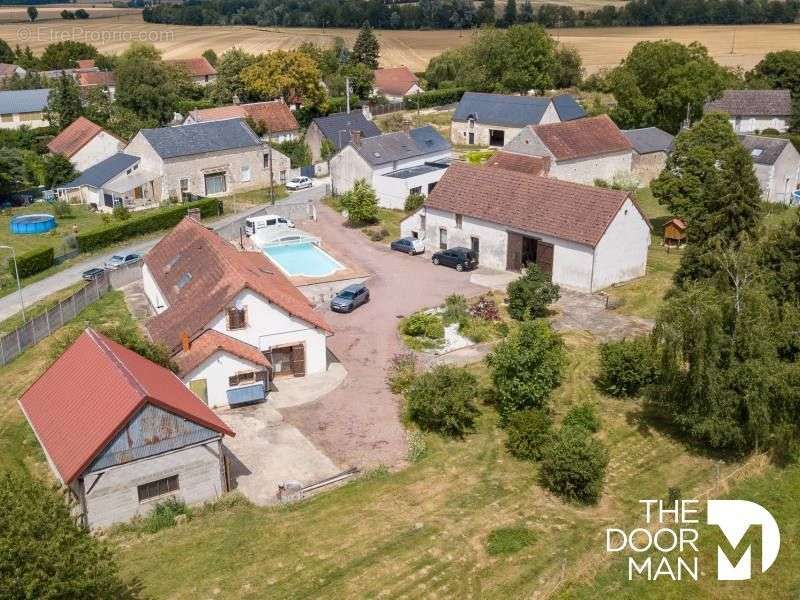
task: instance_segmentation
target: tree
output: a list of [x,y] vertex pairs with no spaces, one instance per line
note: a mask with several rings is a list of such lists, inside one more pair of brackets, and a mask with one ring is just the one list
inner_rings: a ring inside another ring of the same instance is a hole
[[477,378],[465,369],[447,365],[438,365],[431,370],[416,377],[404,393],[408,418],[424,430],[437,432],[452,437],[461,437],[473,428],[475,419],[479,412],[474,402],[477,386]]
[[359,32],[350,55],[350,62],[364,65],[371,69],[378,69],[379,63],[380,45],[369,23],[365,22],[362,26]]
[[56,86],[52,88],[49,97],[46,111],[49,122],[60,131],[64,129],[83,114],[83,109],[79,87],[73,78],[62,71],[61,75],[58,80]]
[[632,397],[638,395],[643,388],[654,382],[657,369],[653,347],[647,337],[643,337],[630,340],[611,341],[600,345],[600,374],[597,381],[598,387],[609,395],[619,397]]
[[545,449],[542,458],[539,471],[540,483],[546,488],[567,500],[587,504],[595,504],[601,496],[605,473],[609,460],[608,452],[601,442],[587,435],[585,431],[576,428],[562,427]]
[[579,52],[575,47],[561,45],[555,51],[555,66],[553,76],[552,74],[554,88],[561,89],[578,86],[582,82],[583,73],[582,60]]
[[169,123],[173,118],[178,101],[175,71],[171,69],[160,60],[158,53],[151,45],[133,44],[120,56],[115,70],[116,86],[116,104],[135,113],[139,119],[162,125]]
[[495,6],[495,0],[484,0],[479,10],[477,16],[479,23],[486,25],[494,24],[496,19]]
[[764,79],[772,89],[790,89],[793,97],[797,98],[800,94],[800,51],[794,50],[783,50],[775,52],[768,52],[747,76],[749,81],[755,78]]
[[60,154],[50,154],[43,159],[44,163],[44,179],[43,183],[46,188],[53,189],[76,178],[78,174],[71,162],[64,156]]
[[290,158],[291,164],[291,168],[297,168],[310,165],[312,160],[310,149],[302,138],[297,140],[291,140],[279,143],[273,145],[276,149]]
[[551,279],[538,268],[534,263],[530,263],[527,267],[524,275],[511,282],[507,288],[509,303],[509,315],[516,320],[523,320],[545,316],[549,305],[560,297],[559,286],[552,283]]
[[534,22],[535,18],[534,10],[532,5],[531,0],[524,0],[519,14],[518,23],[525,24]]
[[77,10],[76,10],[74,14],[75,14],[75,18],[80,20],[84,20],[89,18],[89,14],[85,9],[81,8]]
[[100,55],[95,47],[90,44],[69,40],[49,44],[45,49],[39,61],[43,69],[71,69],[77,67],[77,60],[91,59],[95,59]]
[[34,6],[29,6],[27,9],[27,14],[28,16],[30,21],[33,22],[37,19],[38,15],[38,9]]
[[60,13],[61,18],[65,20],[74,20],[76,17],[75,13],[76,12],[65,9],[63,9]]
[[359,179],[354,184],[353,188],[342,196],[341,201],[342,207],[346,209],[348,213],[348,221],[355,225],[371,224],[377,222],[377,212],[378,204],[376,195],[374,189],[363,179]]
[[552,434],[552,422],[547,412],[543,410],[524,410],[513,413],[509,418],[506,426],[507,436],[506,447],[511,454],[517,458],[524,460],[540,460],[544,449],[549,442]]
[[201,55],[215,68],[218,62],[218,57],[216,52],[212,49],[206,49]]
[[232,48],[222,54],[216,66],[217,77],[213,85],[212,94],[216,101],[223,103],[230,103],[235,97],[244,102],[258,99],[249,95],[249,91],[242,81],[242,73],[257,61],[255,56],[237,48]]
[[4,40],[0,38],[0,63],[4,63],[11,64],[15,63],[16,59],[16,55],[10,45]]
[[499,342],[486,359],[497,396],[497,403],[502,422],[506,422],[515,411],[533,409],[546,409],[553,389],[561,383],[566,360],[563,342],[560,335],[553,331],[548,322],[544,320],[522,321],[518,330]]
[[517,9],[516,0],[507,0],[506,5],[504,11],[503,22],[505,26],[509,26],[514,25],[517,21]]
[[75,523],[65,502],[63,493],[26,474],[7,472],[0,476],[0,511],[3,515],[0,525],[0,598],[62,598],[69,597],[99,600],[109,598],[124,600],[139,598],[140,585],[136,582],[126,582],[120,576],[118,566],[109,546]]
[[23,156],[19,149],[0,147],[0,193],[8,193],[23,188],[28,179],[29,174],[26,168]]
[[318,106],[324,102],[326,94],[320,83],[320,72],[314,61],[305,53],[298,51],[286,51],[278,50],[261,56],[256,62],[241,72],[241,80],[248,93],[262,99],[282,98],[288,103],[298,96],[305,105]]
[[326,138],[322,140],[320,151],[321,158],[327,162],[336,153],[336,149],[332,142]]

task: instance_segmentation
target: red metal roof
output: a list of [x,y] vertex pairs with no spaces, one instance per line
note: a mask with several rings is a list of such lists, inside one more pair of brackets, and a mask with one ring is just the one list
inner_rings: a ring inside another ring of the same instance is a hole
[[175,374],[87,327],[83,333],[20,398],[19,404],[62,482],[68,484],[81,475],[83,471],[114,437],[145,404],[149,403],[225,435],[234,436],[234,432],[207,406],[188,389]]
[[217,71],[215,69],[208,61],[205,57],[198,57],[196,58],[166,60],[167,63],[184,67],[190,76],[194,77],[198,77],[216,75]]
[[98,134],[103,131],[102,127],[83,117],[79,117],[48,143],[47,147],[53,154],[60,154],[68,158],[72,157],[76,153]]
[[270,362],[256,347],[214,330],[208,329],[190,342],[190,348],[188,352],[182,351],[173,358],[178,365],[180,375],[184,376],[198,366],[205,360],[219,351],[226,352],[260,366],[267,368],[271,366]]
[[532,130],[550,151],[557,160],[568,160],[617,152],[629,151],[633,148],[631,144],[607,114],[595,117],[581,118],[570,121],[540,125],[530,126]]
[[380,68],[374,70],[374,87],[380,93],[395,96],[400,96],[405,95],[414,84],[418,84],[418,79],[406,66],[392,68]]

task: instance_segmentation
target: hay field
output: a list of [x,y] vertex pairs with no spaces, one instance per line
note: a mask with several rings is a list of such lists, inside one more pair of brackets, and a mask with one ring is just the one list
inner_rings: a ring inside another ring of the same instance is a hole
[[[60,12],[64,9],[74,11],[82,8],[88,12],[91,19],[97,18],[120,17],[126,15],[138,15],[141,11],[137,9],[125,9],[115,8],[110,5],[93,6],[89,4],[52,4],[50,5],[37,5],[38,13],[37,22],[45,20],[61,20]],[[0,6],[0,23],[28,23],[27,5],[15,5],[13,6]]]
[[[143,23],[139,15],[124,15],[81,22],[56,20],[37,23],[14,24],[0,21],[0,37],[13,45],[29,45],[36,51],[41,51],[47,44],[64,39],[73,39],[94,44],[103,52],[120,53],[132,40],[151,41],[169,58],[198,56],[205,49],[212,48],[219,53],[235,45],[252,52],[294,48],[306,40],[329,45],[337,35],[352,44],[356,34],[355,29],[278,29],[241,26],[178,26]],[[638,41],[669,38],[684,43],[699,41],[706,45],[716,60],[726,65],[750,68],[760,60],[766,52],[785,48],[800,49],[800,24],[780,25],[651,27],[559,29],[551,32],[559,41],[576,46],[582,55],[588,73],[617,64]],[[431,58],[448,48],[461,47],[470,40],[471,31],[379,31],[382,66],[407,65],[415,71],[423,70]]]

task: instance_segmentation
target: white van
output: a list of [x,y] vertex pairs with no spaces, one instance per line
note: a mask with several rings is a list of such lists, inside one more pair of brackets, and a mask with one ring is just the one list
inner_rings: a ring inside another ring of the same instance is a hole
[[294,223],[288,218],[277,215],[264,215],[247,218],[245,222],[245,231],[246,235],[250,236],[261,230],[279,229],[294,228]]

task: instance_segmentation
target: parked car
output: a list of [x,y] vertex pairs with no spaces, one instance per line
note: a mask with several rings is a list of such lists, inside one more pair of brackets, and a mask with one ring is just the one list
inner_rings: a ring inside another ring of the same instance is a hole
[[245,232],[248,236],[252,235],[257,231],[264,229],[275,229],[294,228],[295,226],[291,220],[282,216],[271,214],[266,215],[251,217],[245,220]]
[[112,270],[139,262],[142,258],[141,254],[135,253],[129,253],[131,254],[117,255],[112,256],[104,265],[105,269]]
[[424,253],[425,249],[424,243],[419,239],[411,237],[405,237],[391,242],[390,249],[406,253],[410,255],[420,254]]
[[448,249],[439,251],[433,254],[432,261],[434,265],[442,265],[455,268],[458,271],[469,270],[478,267],[478,256],[473,250],[462,247],[455,247]]
[[370,297],[370,293],[367,287],[362,284],[352,284],[343,289],[331,300],[330,305],[331,310],[335,312],[351,312],[360,305],[369,301]]
[[286,188],[291,191],[296,190],[307,188],[311,188],[313,184],[312,180],[308,177],[304,176],[299,176],[293,178],[286,183]]
[[83,272],[82,277],[84,280],[91,281],[98,279],[105,273],[105,269],[101,267],[95,267]]

